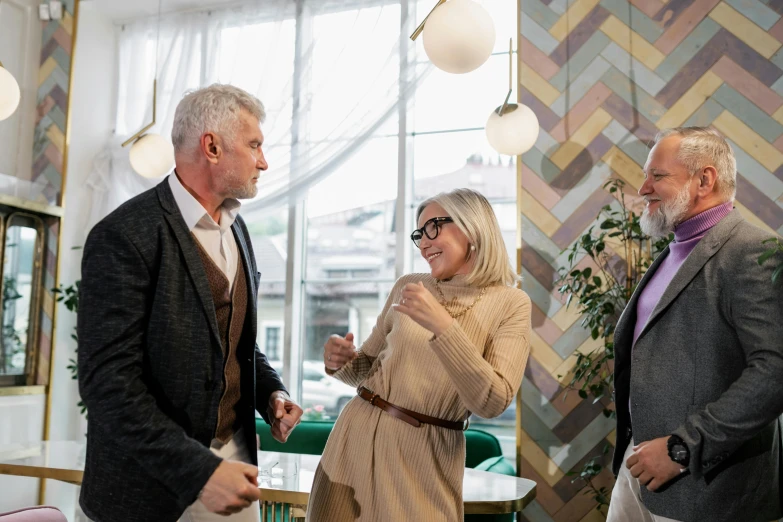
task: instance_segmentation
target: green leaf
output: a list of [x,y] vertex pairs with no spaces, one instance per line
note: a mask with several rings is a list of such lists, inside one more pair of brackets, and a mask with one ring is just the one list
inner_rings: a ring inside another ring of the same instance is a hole
[[578,392],[579,397],[583,399],[586,399],[588,396],[587,392],[585,390],[581,390],[581,388]]
[[758,264],[761,265],[777,253],[777,249],[773,249],[765,252],[758,258]]
[[611,229],[612,228],[616,228],[619,224],[617,221],[609,219],[601,223],[600,228],[603,230]]
[[777,282],[780,278],[781,274],[783,274],[783,264],[780,264],[775,270],[772,275],[772,280],[773,284],[777,283]]
[[592,273],[592,268],[590,267],[586,267],[582,272],[582,274],[585,279],[589,279],[591,277]]

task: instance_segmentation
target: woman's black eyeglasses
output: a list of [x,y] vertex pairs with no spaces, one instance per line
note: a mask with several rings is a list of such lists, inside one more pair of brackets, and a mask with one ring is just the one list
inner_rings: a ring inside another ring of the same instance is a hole
[[434,240],[439,235],[440,229],[445,223],[454,223],[451,217],[434,217],[425,222],[421,228],[413,231],[410,236],[411,239],[418,248],[422,239],[425,234],[430,240]]

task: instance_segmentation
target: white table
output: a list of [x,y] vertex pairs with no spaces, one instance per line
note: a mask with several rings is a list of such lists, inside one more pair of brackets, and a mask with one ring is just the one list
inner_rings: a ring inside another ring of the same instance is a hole
[[[258,479],[262,502],[262,514],[265,518],[268,511],[280,509],[287,511],[287,517],[303,517],[309,497],[315,471],[320,460],[320,455],[312,455],[258,451],[259,471]],[[85,456],[85,444],[72,441],[45,441],[35,443],[0,446],[0,474],[52,479],[79,485],[82,481]],[[530,480],[466,468],[463,483],[464,508],[466,514],[497,514],[519,512],[536,497],[536,483]]]

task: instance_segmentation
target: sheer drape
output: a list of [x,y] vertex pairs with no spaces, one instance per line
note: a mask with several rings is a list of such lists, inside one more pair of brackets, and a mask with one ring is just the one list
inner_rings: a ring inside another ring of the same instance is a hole
[[87,183],[92,195],[85,231],[124,201],[159,182],[142,178],[132,171],[121,142],[152,119],[152,86],[157,62],[157,124],[150,131],[169,136],[177,103],[186,91],[216,82],[233,84],[255,94],[265,104],[267,119],[262,128],[265,134],[265,150],[270,167],[259,182],[259,195],[251,202],[245,202],[243,212],[256,213],[273,210],[302,198],[310,187],[331,173],[370,138],[382,134],[396,134],[398,103],[411,94],[431,69],[416,56],[416,46],[407,39],[416,25],[412,15],[402,22],[401,4],[387,1],[342,2],[305,0],[300,4],[287,0],[265,0],[259,4],[221,10],[165,15],[160,19],[160,37],[156,59],[157,17],[128,23],[119,28],[118,95],[115,136],[97,159]]

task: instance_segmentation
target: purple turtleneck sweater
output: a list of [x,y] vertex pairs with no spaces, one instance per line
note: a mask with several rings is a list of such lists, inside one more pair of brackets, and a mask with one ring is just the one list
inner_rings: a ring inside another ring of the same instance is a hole
[[675,238],[669,246],[669,253],[656,270],[638,298],[636,307],[637,319],[634,330],[633,341],[634,345],[658,302],[671,281],[687,257],[709,230],[718,223],[732,211],[734,202],[728,202],[709,209],[687,220],[675,227]]

